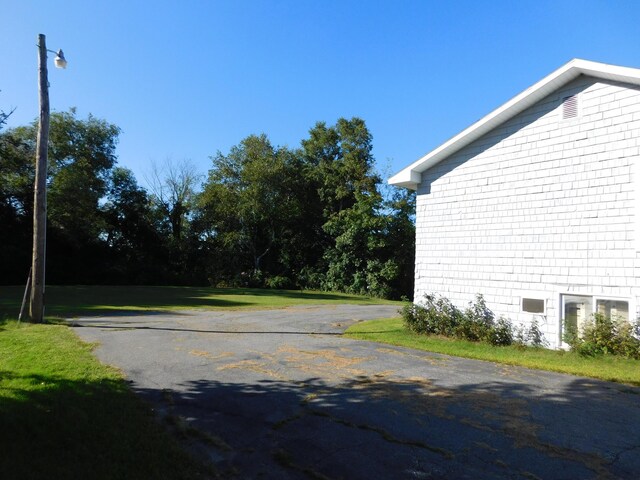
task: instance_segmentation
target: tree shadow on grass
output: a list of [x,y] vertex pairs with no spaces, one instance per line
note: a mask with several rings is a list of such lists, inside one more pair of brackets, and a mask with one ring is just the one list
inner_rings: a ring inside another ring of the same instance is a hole
[[17,376],[11,372],[0,371],[0,476],[7,479],[116,479],[175,479],[210,478],[210,470],[193,462],[154,420],[150,407],[134,396],[123,380],[75,381],[36,374]]
[[626,392],[618,385],[583,379],[574,380],[556,393],[545,394],[523,383],[499,382],[471,384],[457,387],[439,387],[426,380],[360,376],[335,384],[313,377],[294,382],[264,380],[253,383],[239,383],[203,380],[186,382],[174,390],[136,389],[155,405],[161,417],[184,432],[200,432],[187,436],[192,449],[209,458],[216,458],[219,471],[237,473],[237,478],[477,478],[633,478],[640,464],[635,455],[640,447],[637,437],[640,420],[636,389]]
[[[148,315],[160,314],[172,312],[177,308],[234,308],[251,307],[255,303],[236,299],[214,298],[206,298],[205,293],[207,289],[184,287],[140,287],[80,286],[52,286],[47,289],[46,296],[45,315],[49,317],[64,318],[83,316]],[[4,287],[0,288],[0,317],[5,314],[17,319],[22,299],[23,287]]]
[[[84,316],[101,316],[112,315],[117,312],[140,315],[171,312],[177,309],[262,308],[270,308],[301,304],[324,303],[368,303],[369,299],[360,296],[333,293],[280,290],[246,289],[199,287],[141,286],[48,286],[46,292],[46,315],[61,318]],[[24,286],[0,286],[0,317],[4,314],[17,319],[24,291]]]

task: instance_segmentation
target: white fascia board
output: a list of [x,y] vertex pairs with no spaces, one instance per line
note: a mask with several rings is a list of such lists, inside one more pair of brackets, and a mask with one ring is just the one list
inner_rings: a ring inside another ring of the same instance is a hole
[[454,153],[514,116],[528,108],[562,86],[582,74],[598,78],[640,85],[640,70],[632,68],[610,65],[578,59],[573,59],[535,84],[525,90],[460,133],[416,161],[389,179],[388,184],[416,189],[421,180],[421,173],[432,167],[448,156]]
[[579,68],[580,72],[585,75],[612,81],[637,85],[640,85],[640,69],[606,64],[584,60],[576,59],[576,68]]
[[416,190],[418,185],[421,181],[421,173],[418,172],[409,168],[403,170],[389,179],[388,182],[390,184],[396,186],[408,188],[412,190]]

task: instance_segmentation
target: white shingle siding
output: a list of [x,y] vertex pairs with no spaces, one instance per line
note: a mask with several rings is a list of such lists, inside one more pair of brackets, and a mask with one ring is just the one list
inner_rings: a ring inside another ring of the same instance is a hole
[[[416,276],[415,300],[419,302],[425,293],[438,292],[464,308],[476,293],[482,293],[493,311],[517,322],[529,322],[533,315],[520,313],[520,298],[530,292],[538,292],[547,302],[547,314],[542,327],[552,347],[559,346],[560,293],[570,292],[628,298],[633,312],[640,303],[639,275],[640,223],[635,214],[640,205],[636,193],[640,172],[638,168],[640,148],[640,91],[638,87],[581,76],[515,117],[423,173],[417,200]],[[570,95],[578,95],[578,114],[576,118],[562,120],[562,100]]]

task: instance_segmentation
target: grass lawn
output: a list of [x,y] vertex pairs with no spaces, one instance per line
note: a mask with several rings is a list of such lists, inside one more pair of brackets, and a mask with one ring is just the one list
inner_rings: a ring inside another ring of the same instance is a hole
[[480,343],[414,334],[405,327],[401,318],[391,318],[358,323],[349,328],[345,335],[351,338],[384,343],[444,354],[511,365],[515,365],[588,377],[640,386],[640,361],[611,356],[583,357],[576,353],[536,348],[526,348],[513,346],[505,347],[495,347]]
[[[45,313],[47,317],[64,317],[84,315],[102,315],[117,311],[165,311],[185,309],[276,308],[297,305],[348,304],[402,304],[395,302],[373,298],[337,293],[285,290],[241,289],[225,289],[205,287],[109,286],[46,286],[46,309]],[[25,286],[0,286],[0,318],[17,318],[19,311]]]
[[61,325],[31,325],[5,321],[0,323],[0,452],[0,477],[10,479],[76,478],[107,479],[176,479],[209,478],[212,473],[186,455],[170,436],[156,423],[148,406],[134,396],[119,373],[114,369],[100,364],[91,354],[91,346],[81,342],[69,328]]

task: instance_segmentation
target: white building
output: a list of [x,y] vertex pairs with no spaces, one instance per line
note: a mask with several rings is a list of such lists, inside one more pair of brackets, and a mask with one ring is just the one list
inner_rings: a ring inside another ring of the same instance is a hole
[[574,59],[391,178],[388,183],[417,190],[415,300],[418,304],[425,293],[438,292],[463,309],[480,292],[496,315],[504,315],[516,323],[527,323],[537,316],[550,347],[561,347],[563,324],[579,325],[595,311],[635,319],[640,307],[640,70]]

